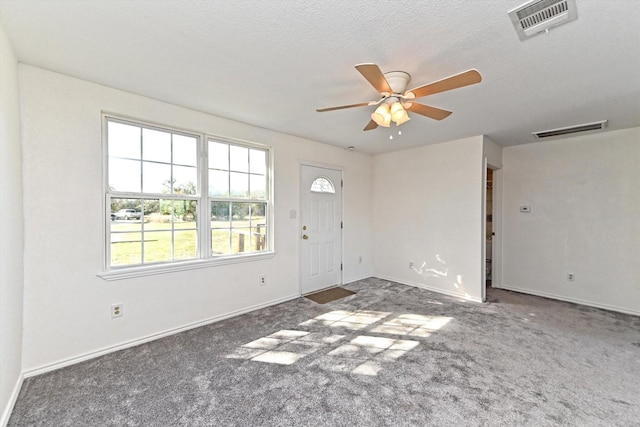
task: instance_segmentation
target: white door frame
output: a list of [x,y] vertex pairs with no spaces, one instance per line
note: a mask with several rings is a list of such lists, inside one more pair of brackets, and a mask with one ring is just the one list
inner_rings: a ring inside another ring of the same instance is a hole
[[496,288],[500,288],[502,284],[502,202],[503,180],[503,172],[502,168],[495,168],[489,164],[489,168],[493,169],[493,194],[492,217],[492,227],[494,234],[492,241],[492,287]]
[[487,212],[487,171],[488,165],[486,156],[483,160],[482,181],[482,206],[481,210],[482,214],[481,229],[481,261],[480,265],[481,267],[480,294],[482,303],[486,301],[486,243],[487,239],[486,234]]
[[481,300],[486,302],[486,219],[487,211],[486,207],[487,181],[487,169],[491,169],[493,174],[492,193],[492,230],[493,232],[491,249],[492,253],[491,269],[492,271],[492,287],[499,288],[502,280],[502,195],[502,168],[489,164],[485,156],[483,164],[483,170],[482,211],[482,245],[481,252],[482,256],[481,265]]
[[[298,285],[299,295],[302,295],[302,255],[302,247],[301,243],[302,237],[302,211],[304,207],[303,199],[305,190],[302,184],[302,170],[303,166],[308,166],[333,170],[341,172],[341,186],[343,185],[344,179],[344,169],[342,166],[312,161],[301,160],[299,163],[299,201],[297,233],[297,248],[299,265],[298,267],[299,287]],[[341,248],[340,255],[340,262],[343,267],[344,265],[344,231],[345,227],[343,225],[340,241]],[[342,186],[341,197],[341,213],[340,211],[341,220],[344,225],[344,209],[345,211],[344,195],[345,191],[344,186]],[[339,285],[344,284],[344,268],[342,268],[340,272],[340,278]]]

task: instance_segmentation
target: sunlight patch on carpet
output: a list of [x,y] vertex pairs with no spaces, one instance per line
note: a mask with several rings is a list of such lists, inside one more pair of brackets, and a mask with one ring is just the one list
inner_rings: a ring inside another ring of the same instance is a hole
[[[397,335],[420,338],[427,338],[453,319],[449,317],[421,315],[409,313],[400,314],[369,310],[335,310],[320,315],[299,324],[298,326],[320,328],[313,332],[301,330],[281,330],[242,345],[225,357],[281,365],[291,365],[312,354],[321,352],[311,364],[330,371],[350,373],[375,377],[386,364],[392,363],[420,345],[420,341],[397,338]],[[369,331],[386,335],[386,337],[363,334],[355,336],[347,343],[340,341],[346,338],[344,331]],[[340,334],[333,333],[335,327],[342,330]]]

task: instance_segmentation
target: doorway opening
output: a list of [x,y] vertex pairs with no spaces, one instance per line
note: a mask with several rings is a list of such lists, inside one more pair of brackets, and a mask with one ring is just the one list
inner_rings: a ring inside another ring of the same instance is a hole
[[486,174],[486,185],[485,192],[486,201],[485,234],[485,284],[486,288],[492,287],[493,248],[493,238],[495,234],[493,227],[493,203],[494,199],[493,192],[493,170],[487,167]]

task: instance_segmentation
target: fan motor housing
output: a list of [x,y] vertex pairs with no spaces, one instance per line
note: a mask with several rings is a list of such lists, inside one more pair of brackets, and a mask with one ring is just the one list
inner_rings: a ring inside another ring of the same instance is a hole
[[388,83],[394,94],[402,94],[406,91],[411,78],[410,74],[403,71],[392,71],[390,72],[384,73],[384,77],[385,77]]

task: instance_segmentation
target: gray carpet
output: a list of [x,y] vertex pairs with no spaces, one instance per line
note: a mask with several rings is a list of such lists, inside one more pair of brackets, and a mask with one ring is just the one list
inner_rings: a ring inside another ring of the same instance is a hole
[[8,425],[13,426],[385,426],[520,425],[631,426],[640,424],[640,318],[506,291],[489,290],[489,303],[477,304],[378,279],[368,279],[345,286],[357,294],[322,306],[302,298],[108,355],[26,380]]

